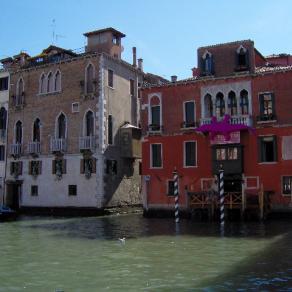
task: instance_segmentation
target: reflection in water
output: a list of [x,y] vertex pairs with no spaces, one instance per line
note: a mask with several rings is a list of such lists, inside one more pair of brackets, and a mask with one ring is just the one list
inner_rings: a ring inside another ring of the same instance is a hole
[[[178,231],[173,219],[146,219],[139,215],[62,219],[26,217],[19,221],[0,224],[0,277],[1,281],[0,292],[19,291],[54,292],[57,288],[66,292],[123,291],[233,291],[237,289],[244,291],[269,291],[274,290],[291,291],[292,283],[292,222],[279,222],[232,224],[226,226],[225,237],[221,237],[219,225],[215,223],[196,223],[189,221],[181,221]],[[117,239],[126,237],[124,244]]]

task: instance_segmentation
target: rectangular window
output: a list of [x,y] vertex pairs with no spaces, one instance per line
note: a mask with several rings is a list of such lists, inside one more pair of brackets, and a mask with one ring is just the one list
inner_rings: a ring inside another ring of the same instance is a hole
[[174,181],[173,180],[169,180],[168,183],[168,190],[167,195],[170,196],[174,196],[175,195],[174,192]]
[[292,195],[292,176],[283,176],[282,179],[282,194],[285,195]]
[[216,160],[226,160],[226,149],[224,148],[218,148],[220,149],[216,149]]
[[160,144],[151,144],[151,167],[156,168],[158,168],[162,167],[162,145]]
[[184,166],[189,167],[197,166],[196,165],[196,142],[194,141],[187,141],[189,142],[184,142],[185,146],[185,156],[184,154],[185,159]]
[[94,158],[90,158],[86,159],[81,159],[80,162],[80,173],[83,174],[96,173],[96,159]]
[[38,196],[38,186],[36,185],[31,185],[31,196]]
[[8,90],[8,77],[3,77],[5,78],[0,78],[0,91]]
[[130,95],[133,96],[135,95],[135,81],[132,79],[130,79]]
[[259,162],[273,162],[277,161],[277,141],[276,136],[269,136],[265,137],[260,137],[259,140]]
[[227,149],[227,152],[228,160],[237,160],[238,158],[238,151],[237,147],[231,147]]
[[110,159],[106,160],[106,173],[109,174],[114,175],[112,174],[116,175],[118,170],[117,169],[117,161],[115,160],[108,160]]
[[108,144],[112,145],[113,143],[113,122],[112,115],[109,115],[108,118]]
[[32,175],[37,175],[41,174],[42,162],[43,161],[29,161],[29,174]]
[[68,185],[68,195],[71,196],[76,196],[77,194],[77,185]]
[[0,145],[0,161],[4,161],[5,159],[5,146],[4,145]]
[[275,112],[275,97],[273,93],[265,93],[259,95],[260,111],[260,115],[259,120],[261,121],[270,120],[274,120],[276,119]]
[[55,159],[57,160],[52,160],[52,173],[55,174],[59,175],[62,174],[66,174],[66,159]]
[[22,175],[22,165],[23,165],[22,161],[12,161],[10,164],[10,175],[12,175],[16,177],[19,175]]
[[108,86],[113,88],[114,86],[114,75],[113,71],[114,70],[108,69]]
[[160,107],[159,105],[157,106],[152,106],[151,109],[151,121],[150,130],[155,131],[159,131],[160,129]]
[[184,119],[185,127],[194,127],[195,125],[195,103],[191,101],[192,102],[185,102],[184,105],[184,115],[185,115]]

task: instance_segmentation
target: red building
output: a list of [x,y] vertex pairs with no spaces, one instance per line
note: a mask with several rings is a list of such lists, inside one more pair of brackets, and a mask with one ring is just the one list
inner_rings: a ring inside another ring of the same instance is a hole
[[[241,195],[240,208],[247,202],[249,197],[257,199],[260,193],[267,199],[270,210],[275,211],[292,210],[292,69],[290,55],[265,58],[254,46],[253,40],[246,40],[198,48],[198,68],[193,68],[193,78],[177,81],[173,75],[172,82],[144,88],[141,95],[141,116],[143,137],[142,144],[142,190],[145,212],[169,210],[174,211],[173,182],[173,172],[175,168],[179,175],[179,198],[180,210],[189,211],[192,206],[191,194],[207,194],[217,190],[217,175],[220,167],[224,168],[225,196],[232,193]],[[208,130],[202,131],[201,125],[208,125]]]

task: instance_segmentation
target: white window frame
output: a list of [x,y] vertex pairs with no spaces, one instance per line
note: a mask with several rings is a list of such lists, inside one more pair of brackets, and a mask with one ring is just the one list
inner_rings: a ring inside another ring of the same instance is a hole
[[[161,143],[151,143],[150,146],[150,169],[162,169],[163,167],[163,144]],[[158,167],[153,166],[153,160],[152,145],[161,145],[161,165],[162,166]]]
[[[183,141],[183,167],[186,168],[196,168],[198,167],[198,163],[197,158],[198,160],[197,151],[197,141],[195,140],[186,140],[188,141]],[[187,167],[186,162],[186,143],[190,143],[188,142],[194,142],[195,144],[195,156],[196,154],[195,161],[195,165],[190,166],[188,165]]]
[[[159,99],[160,113],[160,127],[164,126],[163,125],[162,120],[162,102],[161,93],[155,93],[148,95],[148,101],[149,99],[148,108],[148,124],[149,126],[152,122],[152,117],[151,102],[152,98],[157,97]],[[152,105],[155,106],[159,106],[157,105]]]

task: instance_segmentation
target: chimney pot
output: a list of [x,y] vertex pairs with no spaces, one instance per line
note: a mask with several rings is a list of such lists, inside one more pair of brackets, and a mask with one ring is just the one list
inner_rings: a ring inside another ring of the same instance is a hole
[[177,81],[177,77],[178,76],[174,75],[172,76],[171,77],[171,82],[176,82]]
[[134,47],[132,48],[133,56],[133,66],[136,67],[137,67],[136,54],[136,47]]
[[142,72],[143,70],[143,59],[141,58],[139,59],[138,60],[138,70],[139,68]]

